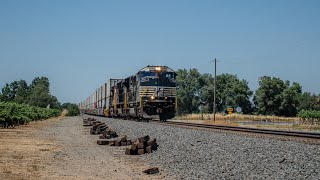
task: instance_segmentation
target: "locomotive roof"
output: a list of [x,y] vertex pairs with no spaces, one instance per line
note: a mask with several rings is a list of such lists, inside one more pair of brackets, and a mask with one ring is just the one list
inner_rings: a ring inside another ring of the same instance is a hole
[[176,72],[174,70],[166,66],[149,66],[151,65],[147,66],[141,69],[139,72],[142,71],[155,71],[156,69],[156,67],[160,67],[162,69],[167,71],[168,72]]

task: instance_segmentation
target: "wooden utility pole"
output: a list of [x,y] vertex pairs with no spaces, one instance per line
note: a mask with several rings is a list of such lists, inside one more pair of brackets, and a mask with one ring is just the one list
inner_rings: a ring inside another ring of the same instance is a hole
[[215,122],[216,107],[216,61],[217,63],[216,57],[214,61],[215,65],[215,69],[214,84],[214,102],[213,107],[214,121]]

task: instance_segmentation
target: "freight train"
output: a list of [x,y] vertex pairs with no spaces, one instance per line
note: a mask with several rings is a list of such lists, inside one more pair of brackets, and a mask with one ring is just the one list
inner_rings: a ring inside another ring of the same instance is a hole
[[98,89],[83,101],[79,105],[81,112],[86,114],[110,117],[125,118],[131,118],[143,120],[158,119],[162,121],[174,118],[176,113],[177,105],[176,90],[177,92],[176,79],[176,72],[167,66],[148,66],[143,68],[134,75],[123,79],[111,79],[98,88]]

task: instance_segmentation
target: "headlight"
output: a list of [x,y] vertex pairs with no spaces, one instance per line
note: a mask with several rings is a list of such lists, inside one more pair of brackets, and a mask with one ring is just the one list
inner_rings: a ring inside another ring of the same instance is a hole
[[156,98],[153,96],[151,96],[152,101],[154,99]]
[[156,67],[156,71],[158,72],[161,71],[161,67]]

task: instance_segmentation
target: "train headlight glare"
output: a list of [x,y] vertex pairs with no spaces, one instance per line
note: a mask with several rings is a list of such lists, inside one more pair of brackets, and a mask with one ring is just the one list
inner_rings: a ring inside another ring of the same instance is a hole
[[159,71],[157,72],[161,71],[161,67],[156,67],[156,71]]
[[156,98],[153,96],[151,96],[152,101],[154,99]]

